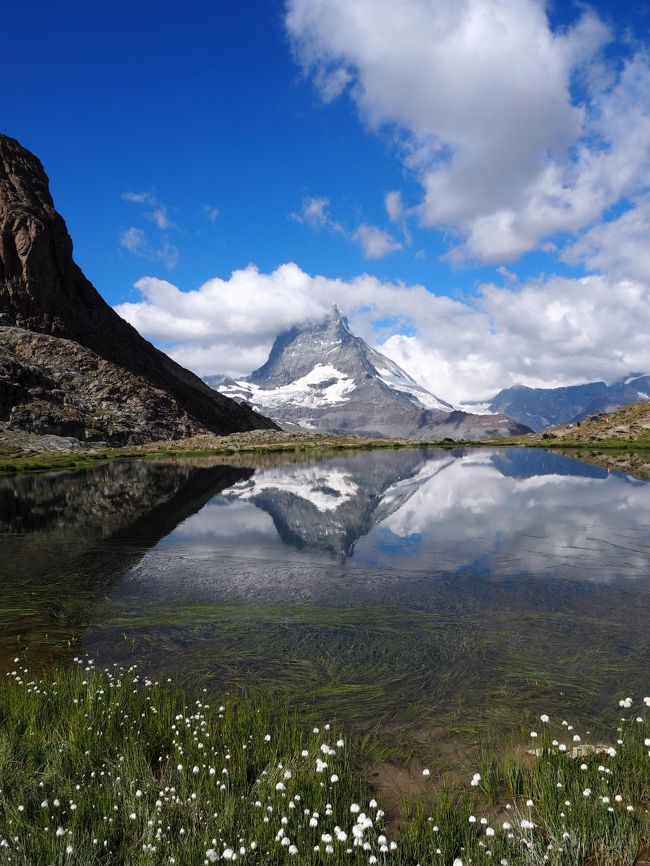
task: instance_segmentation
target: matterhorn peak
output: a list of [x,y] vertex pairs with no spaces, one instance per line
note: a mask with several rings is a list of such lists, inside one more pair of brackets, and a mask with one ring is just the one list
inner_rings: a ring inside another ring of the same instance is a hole
[[216,376],[206,381],[227,396],[247,403],[292,430],[297,426],[311,430],[382,437],[429,439],[450,436],[456,438],[478,439],[527,431],[503,416],[477,416],[458,411],[449,403],[437,397],[396,364],[352,332],[338,304],[334,303],[325,318],[316,323],[293,327],[276,338],[267,361],[247,378],[233,382]]

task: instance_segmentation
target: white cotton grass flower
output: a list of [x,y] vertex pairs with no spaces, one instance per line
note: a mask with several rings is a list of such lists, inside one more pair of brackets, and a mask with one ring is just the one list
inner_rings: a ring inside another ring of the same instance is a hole
[[474,787],[478,786],[480,782],[482,777],[479,773],[475,773],[473,776],[470,784]]
[[424,768],[422,771],[422,775],[425,777],[429,777],[430,775],[430,771],[428,768]]
[[550,722],[550,717],[546,714],[542,714],[540,717],[541,722],[546,724]]

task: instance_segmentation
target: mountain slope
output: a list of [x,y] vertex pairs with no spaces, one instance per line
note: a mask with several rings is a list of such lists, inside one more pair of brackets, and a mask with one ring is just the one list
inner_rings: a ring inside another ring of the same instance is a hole
[[353,334],[338,308],[334,307],[332,313],[324,322],[290,330],[276,339],[266,363],[248,377],[235,381],[216,376],[205,380],[226,395],[248,403],[284,425],[298,425],[307,429],[378,437],[483,439],[528,432],[525,428],[502,415],[474,415],[454,409],[452,405],[430,393],[396,364]]
[[650,399],[650,375],[634,374],[609,386],[603,381],[550,389],[534,388],[517,385],[499,392],[487,406],[491,411],[502,412],[537,431],[559,424],[582,420],[595,413],[614,411],[619,407]]
[[[166,393],[170,415],[159,419],[169,437],[182,436],[187,425],[221,434],[244,430],[275,427],[269,420],[216,393],[196,376],[183,368],[145,340],[110,308],[75,263],[72,256],[72,243],[63,219],[56,211],[50,194],[48,178],[39,160],[12,138],[0,134],[0,324],[71,341],[84,347],[105,361],[138,377],[145,386]],[[5,390],[5,407],[10,391],[8,386]],[[5,379],[10,379],[13,373],[5,371]]]
[[620,440],[621,445],[636,444],[645,448],[650,446],[650,400],[621,407],[611,413],[604,412],[591,415],[585,420],[559,425],[535,436],[535,440],[565,440],[573,442],[596,442]]

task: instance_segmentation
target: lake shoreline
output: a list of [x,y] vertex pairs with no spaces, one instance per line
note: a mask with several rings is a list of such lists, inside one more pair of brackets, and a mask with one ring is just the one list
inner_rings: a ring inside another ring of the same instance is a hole
[[[594,458],[598,465],[603,465],[600,451],[627,453],[650,451],[650,440],[607,439],[581,440],[546,438],[537,433],[528,437],[512,437],[482,441],[445,439],[435,440],[379,439],[359,436],[323,433],[300,433],[262,430],[219,436],[208,434],[188,438],[114,447],[99,445],[70,445],[68,440],[60,440],[67,446],[55,448],[40,447],[40,443],[48,437],[27,436],[23,439],[9,435],[12,431],[4,431],[0,437],[0,477],[19,473],[84,468],[105,460],[154,458],[175,456],[179,457],[224,456],[249,453],[253,454],[310,452],[315,454],[324,452],[399,449],[440,448],[447,449],[515,446],[565,451],[569,454],[579,453],[582,459]],[[610,468],[619,468],[620,461],[612,461]],[[650,475],[650,461],[645,461],[646,467]],[[633,467],[639,461],[628,461]]]

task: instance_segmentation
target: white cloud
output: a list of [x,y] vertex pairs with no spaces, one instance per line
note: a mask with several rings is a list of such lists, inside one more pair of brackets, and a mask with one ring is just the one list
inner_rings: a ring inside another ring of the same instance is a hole
[[389,233],[374,226],[361,223],[355,231],[353,237],[360,245],[364,255],[368,259],[382,258],[389,253],[395,251],[402,249],[402,244],[396,240]]
[[205,204],[202,209],[204,215],[210,222],[215,223],[220,214],[220,209],[216,206],[208,204]]
[[299,210],[291,213],[290,216],[293,220],[301,224],[306,225],[316,230],[328,229],[336,232],[345,234],[343,227],[329,216],[330,201],[327,197],[313,196],[304,199]]
[[327,230],[340,235],[359,245],[365,258],[370,259],[381,258],[390,253],[401,249],[403,245],[388,232],[375,226],[364,223],[359,224],[354,230],[350,231],[330,216],[330,200],[325,197],[313,196],[305,199],[299,210],[290,214],[292,219],[317,231]]
[[[298,323],[319,321],[336,301],[349,316],[352,328],[444,399],[454,402],[467,399],[481,399],[519,381],[532,386],[557,386],[597,378],[614,379],[632,370],[650,369],[650,289],[641,283],[595,275],[578,280],[555,277],[514,287],[484,285],[476,298],[465,302],[431,293],[422,286],[383,282],[367,274],[348,281],[308,275],[295,264],[284,264],[268,275],[252,266],[233,272],[229,279],[212,278],[196,291],[182,292],[170,282],[146,276],[136,284],[143,296],[141,302],[118,305],[117,311],[147,337],[164,346],[176,360],[202,374],[246,375],[265,361],[275,336]],[[386,321],[391,321],[392,335],[382,343]]]
[[170,229],[178,228],[170,218],[168,208],[160,202],[152,192],[148,191],[135,192],[127,191],[122,194],[122,199],[140,206],[145,217],[153,223],[162,234],[157,244],[153,244],[143,229],[132,226],[120,234],[120,245],[133,254],[149,260],[162,262],[167,270],[173,270],[178,263],[180,256],[177,246],[171,243],[165,233]]
[[564,261],[573,264],[581,264],[592,270],[596,270],[618,279],[630,279],[650,283],[650,197],[644,196],[637,200],[636,204],[617,218],[592,228],[577,241],[564,250],[562,257]]
[[145,259],[162,262],[166,269],[171,271],[177,266],[179,259],[179,252],[177,247],[165,240],[158,246],[152,245],[146,234],[142,229],[135,227],[129,227],[120,234],[120,245],[131,253]]
[[151,191],[144,191],[138,192],[128,191],[122,194],[122,199],[139,205],[143,206],[142,210],[146,218],[152,222],[162,231],[176,227],[169,215],[169,210],[167,206],[161,203]]
[[120,236],[120,244],[129,251],[135,254],[140,254],[147,246],[147,240],[144,231],[136,227],[130,227],[123,231]]
[[[463,239],[450,257],[458,262],[472,257],[487,262],[510,261],[557,232],[575,232],[595,222],[606,208],[650,183],[650,66],[645,53],[630,54],[620,69],[606,66],[599,51],[613,36],[593,12],[587,11],[569,28],[557,33],[550,28],[544,0],[357,0],[287,0],[286,24],[298,59],[327,100],[348,91],[365,125],[377,131],[387,126],[402,132],[402,158],[420,180],[425,196],[413,212],[425,226],[453,227]],[[398,200],[386,200],[391,219],[398,215]]]

